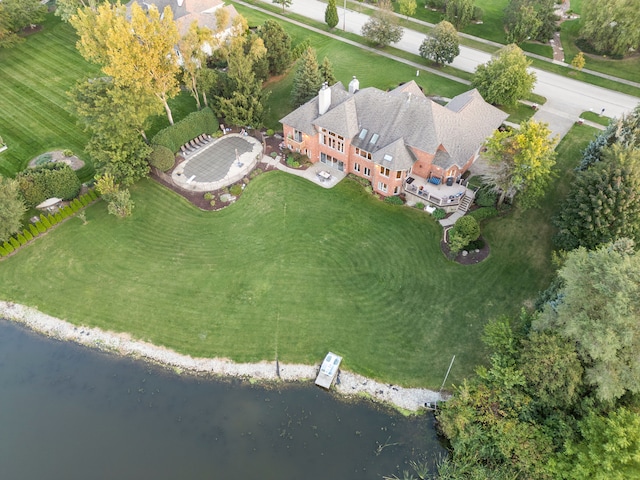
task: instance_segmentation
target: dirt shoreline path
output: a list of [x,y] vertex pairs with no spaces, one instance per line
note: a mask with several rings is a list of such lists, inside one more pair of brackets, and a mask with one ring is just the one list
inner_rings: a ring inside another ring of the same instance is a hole
[[[10,302],[0,301],[0,317],[21,324],[34,331],[55,339],[75,342],[79,344],[124,356],[134,357],[170,368],[179,373],[185,371],[225,376],[243,377],[264,381],[314,381],[319,365],[312,366],[295,364],[286,364],[266,361],[253,364],[239,364],[227,359],[209,358],[193,358],[156,345],[131,339],[128,335],[74,325],[65,321],[45,314],[34,308]],[[335,388],[342,396],[365,395],[403,410],[414,412],[447,399],[437,392],[426,389],[406,388],[390,384],[383,384],[350,372],[341,370]]]

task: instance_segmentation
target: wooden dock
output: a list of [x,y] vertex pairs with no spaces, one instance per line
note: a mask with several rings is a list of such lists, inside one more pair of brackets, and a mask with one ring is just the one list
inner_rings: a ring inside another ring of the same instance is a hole
[[329,352],[326,356],[320,368],[320,370],[316,379],[315,384],[325,389],[329,389],[334,381],[337,377],[342,359],[343,358],[331,352]]

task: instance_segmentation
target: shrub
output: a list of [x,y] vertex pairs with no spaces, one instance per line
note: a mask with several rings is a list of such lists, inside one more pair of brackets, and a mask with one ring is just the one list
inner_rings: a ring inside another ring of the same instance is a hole
[[458,219],[453,227],[449,232],[449,245],[452,255],[458,252],[470,243],[478,238],[480,234],[480,228],[477,220],[473,217],[467,215]]
[[82,208],[82,204],[80,203],[78,199],[74,199],[70,204],[71,209],[74,214],[76,212]]
[[389,196],[385,197],[384,202],[389,204],[396,205],[403,205],[404,203],[402,199],[398,196]]
[[97,194],[95,189],[93,189],[88,191],[88,194],[91,200],[94,201],[98,199],[98,194]]
[[72,150],[68,149],[64,149],[63,152],[62,152],[65,157],[72,157],[74,154]]
[[494,207],[483,207],[468,213],[467,215],[472,217],[476,219],[479,223],[486,219],[494,217],[498,215],[498,210]]
[[294,62],[299,59],[311,44],[308,38],[306,38],[306,39],[299,43],[292,49],[291,54],[292,62]]
[[250,174],[250,178],[252,179],[259,175],[263,173],[262,169],[258,168],[255,168]]
[[414,205],[414,208],[421,210],[424,210],[425,204],[421,202],[419,202]]
[[4,247],[4,245],[0,245],[0,256],[7,256],[10,252],[7,251]]
[[236,197],[241,195],[243,190],[242,189],[241,185],[237,184],[235,184],[230,187],[229,192],[231,195],[236,196]]
[[24,245],[27,243],[27,239],[22,233],[18,233],[16,237],[18,242],[19,242],[19,245]]
[[162,145],[152,145],[152,151],[150,155],[148,160],[150,165],[154,167],[163,172],[165,172],[172,168],[175,162],[175,156],[173,152],[168,148]]
[[266,135],[269,136],[273,136],[275,132],[274,131],[273,129],[267,129],[266,131]]
[[32,240],[34,237],[30,231],[29,229],[25,228],[23,231],[23,235],[26,239],[28,241]]
[[469,250],[481,249],[485,246],[485,242],[482,238],[478,238],[478,239],[472,241],[467,244],[465,248]]
[[19,241],[14,237],[12,235],[9,240],[10,244],[15,248],[13,249],[18,249],[21,245]]
[[483,207],[491,207],[496,205],[497,201],[497,192],[493,191],[486,188],[481,188],[478,192],[475,198],[475,202],[478,206]]
[[178,152],[181,146],[203,133],[212,134],[218,131],[219,127],[217,119],[211,109],[207,107],[199,111],[190,113],[183,119],[171,126],[165,128],[157,133],[153,138],[151,142],[152,145],[160,145],[166,147],[172,152]]
[[33,223],[30,223],[29,226],[29,230],[34,238],[35,237],[36,237],[41,233]]
[[270,156],[273,158],[276,158],[277,156],[277,152],[271,152]]
[[60,211],[58,211],[54,216],[56,220],[57,223],[60,223],[63,219],[63,217]]
[[370,185],[368,185],[364,187],[365,191],[370,194],[373,194],[373,187]]
[[73,215],[74,211],[69,204],[62,209],[63,216],[64,215],[66,214],[66,217]]
[[8,254],[9,254],[15,251],[15,248],[9,243],[5,241],[2,245],[2,246],[7,253]]
[[58,222],[54,216],[50,212],[46,217],[50,225],[54,225],[58,223]]
[[207,200],[211,200],[215,197],[214,196],[211,192],[206,192],[203,196],[204,199]]
[[57,197],[68,200],[76,197],[81,187],[80,182],[76,174],[67,164],[54,162],[42,165],[33,169],[28,169],[18,174],[16,178],[17,179],[26,204],[30,207],[34,207],[48,198]]
[[48,229],[52,226],[47,217],[43,214],[40,215],[40,220],[46,229]]
[[293,155],[288,155],[286,159],[286,162],[289,167],[295,168],[299,168],[300,164],[295,158]]
[[88,195],[84,194],[85,195],[81,195],[79,198],[80,203],[84,206],[87,206],[90,202],[90,198],[89,200]]
[[432,214],[432,215],[436,220],[440,220],[445,218],[446,217],[446,213],[444,209],[440,208],[436,208]]
[[213,199],[212,201],[211,199],[210,205],[213,207],[215,207],[216,203],[215,199]]
[[483,9],[477,6],[474,6],[472,17],[472,21],[478,22],[482,21],[484,13]]

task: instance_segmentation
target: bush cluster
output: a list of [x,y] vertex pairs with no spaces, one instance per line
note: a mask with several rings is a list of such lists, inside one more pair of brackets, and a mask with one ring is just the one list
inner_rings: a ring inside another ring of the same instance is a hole
[[389,197],[385,197],[384,202],[389,204],[396,205],[403,205],[404,203],[402,199],[398,196],[387,196]]
[[496,208],[491,206],[492,207],[483,207],[472,211],[466,214],[476,219],[479,223],[483,220],[497,216],[499,213]]
[[235,184],[230,187],[229,192],[232,195],[237,197],[241,195],[243,190],[241,185],[239,184]]
[[185,118],[171,126],[165,128],[157,133],[151,141],[152,145],[160,145],[166,147],[173,153],[177,153],[182,145],[204,133],[209,134],[214,134],[218,129],[218,122],[213,112],[208,106],[199,111],[190,113]]
[[48,198],[57,197],[65,200],[69,200],[77,196],[81,188],[81,184],[76,174],[67,164],[63,163],[54,162],[52,163],[47,163],[32,169],[27,169],[20,173],[16,178],[18,181],[20,190],[28,207],[34,207]]
[[497,193],[487,188],[481,188],[477,193],[475,198],[475,202],[478,206],[483,207],[492,207],[496,205],[497,201]]
[[436,220],[440,220],[445,218],[446,217],[446,213],[444,209],[440,208],[436,208],[432,214],[432,215]]
[[175,160],[175,156],[173,152],[168,148],[162,145],[152,145],[152,151],[148,159],[150,166],[154,167],[163,172],[165,172],[173,167]]

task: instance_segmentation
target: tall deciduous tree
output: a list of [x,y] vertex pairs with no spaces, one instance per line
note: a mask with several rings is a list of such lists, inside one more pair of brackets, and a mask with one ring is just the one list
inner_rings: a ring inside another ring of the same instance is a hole
[[599,53],[622,56],[640,48],[640,3],[636,0],[585,0],[582,9],[582,26],[580,32],[581,37]]
[[325,12],[325,22],[331,30],[339,23],[339,19],[335,0],[329,0]]
[[515,105],[518,101],[531,93],[536,79],[535,73],[527,71],[531,63],[517,45],[511,44],[502,48],[494,58],[485,64],[477,66],[471,85],[476,88],[487,102],[502,105]]
[[277,4],[282,5],[282,13],[286,12],[285,11],[285,7],[287,7],[291,6],[292,2],[292,0],[273,0],[273,3]]
[[379,8],[367,21],[363,26],[361,33],[367,40],[380,47],[385,47],[392,43],[398,42],[402,37],[404,33],[402,27],[398,25],[398,19],[392,12],[391,4],[389,0],[381,0],[378,4]]
[[268,70],[271,75],[279,75],[285,72],[290,66],[292,61],[291,52],[291,37],[277,21],[267,19],[259,29],[258,33],[263,42],[266,52],[266,58],[268,61]]
[[125,9],[121,5],[112,6],[108,4],[99,5],[97,12],[90,9],[82,9],[71,20],[79,35],[78,49],[86,59],[100,64],[104,73],[113,78],[115,84],[136,89],[140,96],[153,96],[164,108],[169,121],[173,125],[172,113],[167,101],[179,93],[179,86],[177,78],[179,71],[175,48],[179,40],[179,34],[170,8],[166,7],[161,16],[156,7],[151,7],[146,13],[136,2],[131,5],[131,19],[127,21]]
[[181,54],[183,77],[184,84],[196,101],[197,109],[201,108],[200,96],[198,80],[199,80],[199,70],[204,67],[206,68],[206,54],[204,50],[207,45],[211,45],[213,41],[213,33],[209,28],[200,27],[195,20],[190,26],[188,31],[179,41],[178,47]]
[[54,14],[59,17],[65,22],[69,22],[72,16],[76,15],[79,9],[88,8],[95,10],[100,3],[104,3],[105,0],[56,0],[56,7]]
[[38,0],[3,0],[0,4],[0,47],[11,47],[22,40],[17,34],[26,27],[32,24],[40,24],[44,19],[48,9]]
[[552,169],[555,164],[556,153],[555,148],[556,139],[551,137],[551,132],[546,124],[530,119],[521,123],[519,129],[496,131],[486,144],[487,149],[486,156],[489,161],[499,166],[499,174],[491,179],[501,194],[498,204],[502,203],[506,195],[513,195],[517,193],[521,207],[525,209],[536,205],[539,199],[544,195],[546,187],[553,175]]
[[474,0],[447,0],[445,8],[445,20],[452,24],[458,31],[462,30],[470,23],[473,18],[474,8]]
[[519,44],[530,38],[534,38],[538,33],[542,25],[542,20],[540,19],[532,1],[530,0],[511,0],[505,11],[504,20],[504,24],[507,42],[512,43]]
[[13,234],[19,231],[22,226],[22,218],[27,209],[25,204],[20,194],[19,184],[16,180],[0,176],[0,242],[4,242]]
[[553,223],[559,228],[554,240],[559,248],[569,250],[582,246],[591,249],[601,244],[610,242],[623,237],[631,238],[636,242],[640,241],[640,150],[633,148],[624,148],[619,143],[605,149],[602,160],[592,165],[589,169],[578,172],[571,186],[570,191]]
[[299,106],[305,103],[317,95],[320,88],[323,82],[320,72],[315,51],[312,47],[308,47],[298,61],[291,94],[291,103],[294,108]]
[[418,51],[422,57],[433,61],[441,65],[450,63],[460,54],[458,33],[453,25],[446,21],[442,21],[435,26],[430,36],[425,37]]
[[629,392],[636,394],[640,392],[640,364],[637,360],[637,353],[640,349],[640,258],[629,247],[633,243],[625,239],[613,244],[608,244],[591,251],[581,247],[568,254],[564,265],[558,272],[565,285],[560,289],[557,301],[546,305],[542,315],[533,324],[534,328],[556,330],[564,337],[575,344],[586,370],[586,380],[595,387],[598,398],[606,402],[614,401]]

